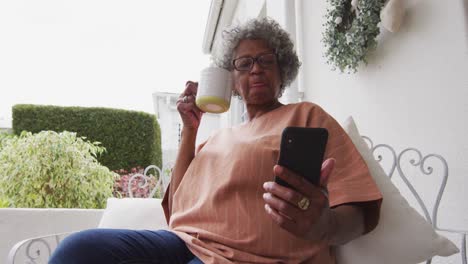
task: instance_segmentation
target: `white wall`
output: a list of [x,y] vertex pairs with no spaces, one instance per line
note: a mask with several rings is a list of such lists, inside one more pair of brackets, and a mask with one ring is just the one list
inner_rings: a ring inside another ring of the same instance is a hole
[[[448,227],[468,229],[468,207],[466,191],[468,185],[468,121],[468,59],[466,13],[463,0],[408,0],[407,16],[399,33],[382,32],[377,49],[370,57],[368,66],[360,68],[356,74],[341,74],[331,71],[323,56],[324,49],[321,42],[325,10],[327,5],[325,0],[303,1],[304,45],[303,69],[305,73],[306,100],[317,103],[323,107],[340,122],[350,115],[354,117],[362,134],[372,137],[377,143],[389,143],[400,150],[405,147],[415,147],[421,149],[423,153],[434,152],[443,155],[449,163],[449,179],[440,209],[439,225]],[[423,185],[423,194],[435,196],[432,182]]]

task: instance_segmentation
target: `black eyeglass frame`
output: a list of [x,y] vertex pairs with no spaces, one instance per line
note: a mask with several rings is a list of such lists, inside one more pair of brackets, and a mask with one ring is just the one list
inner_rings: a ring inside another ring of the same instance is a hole
[[[242,72],[246,72],[251,71],[255,63],[256,63],[261,67],[264,69],[270,69],[273,65],[277,63],[278,59],[277,58],[277,54],[272,52],[270,53],[265,53],[261,54],[258,56],[257,57],[247,56],[240,57],[232,60],[232,65],[235,70]],[[250,59],[251,61],[249,69],[238,69],[236,66],[236,61],[242,59]],[[274,63],[270,65],[264,65],[260,60],[263,56],[267,56],[265,55],[274,55]]]

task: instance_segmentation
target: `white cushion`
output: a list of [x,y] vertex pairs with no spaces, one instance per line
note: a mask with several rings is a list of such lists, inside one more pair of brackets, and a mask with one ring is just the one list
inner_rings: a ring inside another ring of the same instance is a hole
[[98,228],[106,228],[129,229],[141,230],[144,229],[149,230],[168,229],[161,203],[161,199],[147,198],[125,198],[121,199],[115,198],[108,198],[107,205],[99,224]]
[[415,264],[431,258],[436,255],[443,256],[448,256],[458,252],[458,248],[449,240],[435,232],[433,228],[415,209],[410,206],[390,180],[380,165],[373,156],[366,143],[360,135],[352,117],[348,117],[343,126],[367,164],[370,171],[382,193],[383,197],[380,220],[378,225],[372,232],[337,248],[337,259],[339,264],[374,264],[378,263],[383,264]]

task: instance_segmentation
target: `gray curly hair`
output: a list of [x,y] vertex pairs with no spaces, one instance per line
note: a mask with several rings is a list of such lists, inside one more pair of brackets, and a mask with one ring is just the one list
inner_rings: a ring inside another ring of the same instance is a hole
[[240,41],[246,39],[260,39],[266,41],[269,47],[273,49],[277,57],[280,74],[282,82],[280,90],[280,96],[283,94],[285,87],[291,84],[297,76],[299,68],[301,64],[294,48],[294,45],[290,37],[289,33],[284,30],[277,22],[269,18],[265,18],[261,19],[253,19],[246,22],[246,24],[234,26],[223,31],[223,39],[220,51],[217,55],[213,55],[212,59],[216,66],[232,71],[234,65],[232,64],[234,51],[237,47]]

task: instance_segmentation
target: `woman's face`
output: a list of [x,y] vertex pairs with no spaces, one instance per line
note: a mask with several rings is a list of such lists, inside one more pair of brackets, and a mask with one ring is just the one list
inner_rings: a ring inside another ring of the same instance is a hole
[[[242,71],[235,69],[233,71],[234,88],[242,97],[246,104],[256,104],[254,105],[268,104],[277,101],[280,92],[281,80],[279,69],[276,58],[276,55],[272,56],[274,51],[270,48],[264,40],[256,40],[246,39],[240,41],[234,52],[234,60],[241,58],[249,57],[254,58],[254,62],[250,70]],[[249,64],[239,60],[241,67]],[[260,56],[260,62],[257,60]]]

